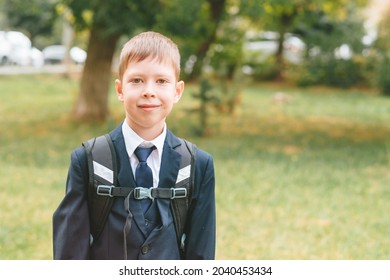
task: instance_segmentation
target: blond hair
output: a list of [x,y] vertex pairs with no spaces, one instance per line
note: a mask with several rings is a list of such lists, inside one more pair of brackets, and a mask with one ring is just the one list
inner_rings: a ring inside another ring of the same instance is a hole
[[175,71],[176,77],[179,80],[180,72],[180,54],[177,46],[172,40],[161,34],[153,31],[147,31],[139,34],[130,39],[123,47],[120,55],[119,66],[119,78],[122,79],[124,73],[130,62],[137,62],[142,61],[148,58],[157,59],[158,62],[166,62],[171,63]]

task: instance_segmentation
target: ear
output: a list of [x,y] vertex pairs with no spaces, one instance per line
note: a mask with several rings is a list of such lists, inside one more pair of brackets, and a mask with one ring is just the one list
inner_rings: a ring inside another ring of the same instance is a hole
[[174,101],[176,104],[180,99],[184,91],[184,81],[179,81],[176,83],[176,87]]
[[117,79],[115,81],[115,87],[117,95],[118,100],[122,102],[124,101],[123,93],[122,88],[122,84],[121,80]]

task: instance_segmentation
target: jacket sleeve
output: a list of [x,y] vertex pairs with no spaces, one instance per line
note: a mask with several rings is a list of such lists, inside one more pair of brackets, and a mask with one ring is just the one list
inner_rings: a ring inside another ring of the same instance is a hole
[[216,235],[216,220],[215,197],[215,185],[214,164],[211,156],[201,150],[198,150],[196,161],[195,182],[195,196],[192,207],[190,219],[189,230],[187,234],[185,257],[187,259],[196,259],[213,260],[215,257]]
[[87,163],[85,151],[81,147],[72,152],[71,157],[71,162],[66,183],[66,194],[53,215],[53,259],[89,259],[90,238],[89,221],[89,216],[87,202],[88,172]]

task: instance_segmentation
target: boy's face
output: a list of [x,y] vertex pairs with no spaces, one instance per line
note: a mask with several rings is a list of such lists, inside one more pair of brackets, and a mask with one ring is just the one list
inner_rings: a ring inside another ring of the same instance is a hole
[[119,101],[123,102],[126,113],[126,120],[129,126],[139,135],[146,140],[151,140],[161,134],[165,123],[166,118],[171,111],[174,104],[179,101],[184,89],[184,81],[177,81],[174,69],[172,65],[168,63],[161,63],[154,59],[148,58],[139,62],[129,62],[121,80],[117,79],[115,83],[116,90]]

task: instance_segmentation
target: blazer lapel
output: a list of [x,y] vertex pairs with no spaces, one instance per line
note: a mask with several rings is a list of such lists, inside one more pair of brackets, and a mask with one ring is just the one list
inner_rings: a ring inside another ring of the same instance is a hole
[[[171,188],[175,186],[176,181],[180,165],[181,155],[173,149],[181,144],[178,138],[172,134],[168,129],[167,131],[167,135],[165,140],[161,162],[160,168],[159,181],[158,188]],[[162,224],[165,226],[169,224],[169,210],[171,199],[157,199],[157,203],[159,211],[161,215]]]

